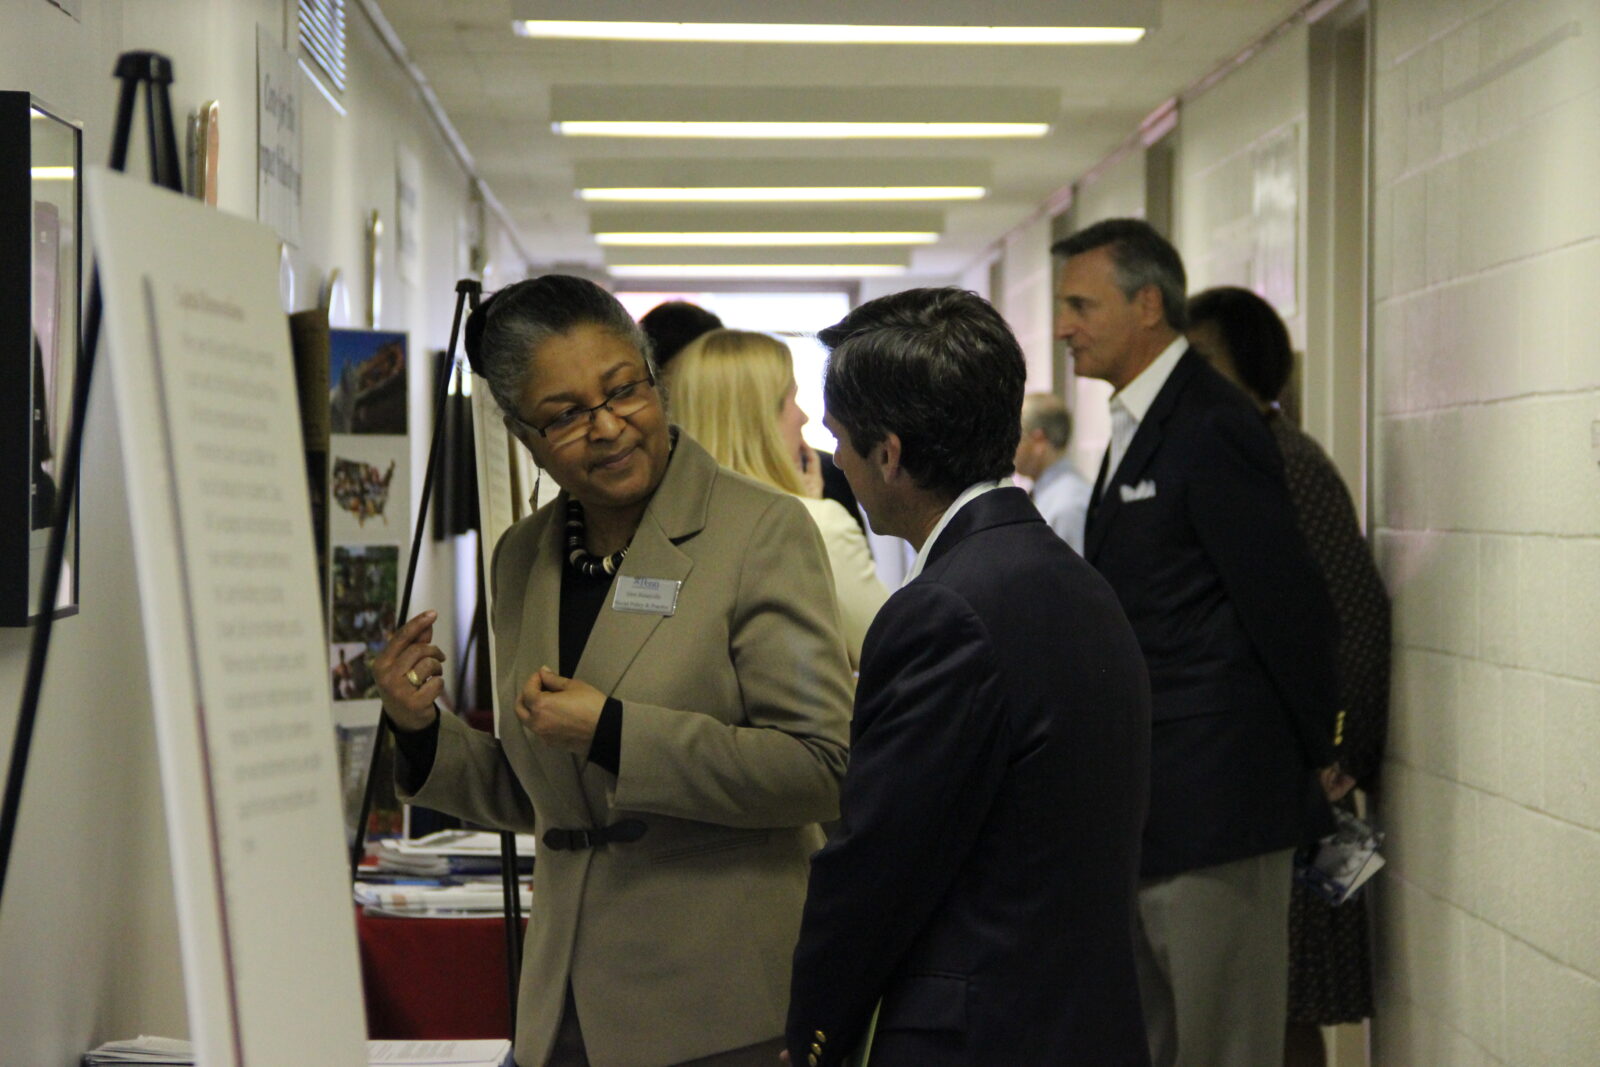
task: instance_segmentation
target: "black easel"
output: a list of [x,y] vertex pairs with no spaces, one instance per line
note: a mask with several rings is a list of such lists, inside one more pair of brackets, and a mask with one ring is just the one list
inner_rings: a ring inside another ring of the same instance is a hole
[[[98,342],[102,305],[98,269],[92,275],[84,333],[74,383],[72,410],[62,462],[58,501],[46,557],[35,630],[31,639],[28,667],[0,817],[0,901],[4,892],[32,738],[37,719],[69,529],[77,502],[83,433]],[[167,57],[153,52],[130,52],[120,55],[113,76],[122,82],[113,135],[110,168],[125,171],[134,118],[135,100],[139,85],[146,86],[146,119],[151,182],[181,194],[181,173],[169,92],[173,80],[172,63]]]
[[[437,416],[445,410],[451,380],[457,366],[457,346],[462,326],[464,308],[476,311],[482,294],[481,283],[472,279],[461,279],[456,286],[457,297],[447,352],[437,377],[434,410],[436,416],[405,581],[397,617],[402,623],[411,617],[411,599],[436,473],[442,459],[445,419]],[[514,1032],[521,957],[521,920],[515,833],[500,833],[509,1015]],[[388,717],[380,716],[374,741],[350,853],[351,876],[353,881],[365,852],[367,827],[372,805],[378,762],[389,732]],[[484,546],[479,538],[480,572]]]

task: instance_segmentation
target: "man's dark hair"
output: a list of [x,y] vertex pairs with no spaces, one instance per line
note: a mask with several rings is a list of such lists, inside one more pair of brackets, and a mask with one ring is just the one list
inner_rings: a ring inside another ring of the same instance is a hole
[[1293,366],[1293,352],[1287,328],[1273,307],[1256,293],[1240,287],[1216,287],[1198,294],[1188,304],[1188,314],[1191,327],[1207,323],[1215,324],[1242,384],[1262,402],[1275,402],[1289,380]]
[[723,322],[717,315],[693,303],[675,300],[661,303],[642,316],[639,323],[650,341],[653,355],[658,366],[663,368],[687,345],[709,331],[723,327]]
[[1160,293],[1165,320],[1174,331],[1182,332],[1186,327],[1185,308],[1186,276],[1181,257],[1171,243],[1145,221],[1131,218],[1103,220],[1055,243],[1051,250],[1054,255],[1067,259],[1102,248],[1108,248],[1115,269],[1117,286],[1129,301],[1144,287],[1154,284]]
[[831,350],[824,381],[825,404],[830,415],[846,432],[856,453],[866,455],[892,432],[901,440],[901,463],[920,488],[953,498],[975,482],[1000,479],[1010,473],[1020,434],[1020,414],[1026,371],[1021,348],[1000,314],[977,294],[954,288],[908,290],[869,301],[817,336]]

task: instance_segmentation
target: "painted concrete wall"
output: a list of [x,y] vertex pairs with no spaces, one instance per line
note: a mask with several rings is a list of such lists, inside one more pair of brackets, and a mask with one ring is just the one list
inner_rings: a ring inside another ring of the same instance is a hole
[[1375,3],[1376,525],[1381,562],[1396,603],[1396,676],[1382,818],[1392,834],[1391,867],[1383,883],[1377,1063],[1590,1065],[1600,1029],[1600,617],[1600,477],[1589,445],[1600,398],[1600,200],[1600,4],[1592,0],[1381,0]]

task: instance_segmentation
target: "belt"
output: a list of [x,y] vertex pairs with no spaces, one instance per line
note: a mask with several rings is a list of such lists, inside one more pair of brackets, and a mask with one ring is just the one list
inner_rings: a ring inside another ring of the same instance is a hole
[[545,832],[541,840],[546,847],[559,851],[595,848],[612,843],[632,843],[643,837],[647,830],[647,825],[639,819],[625,819],[606,827],[593,829],[572,829],[554,828]]

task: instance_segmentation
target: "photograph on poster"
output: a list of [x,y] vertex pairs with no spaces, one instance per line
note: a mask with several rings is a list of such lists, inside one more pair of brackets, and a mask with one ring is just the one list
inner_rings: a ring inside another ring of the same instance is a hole
[[332,694],[335,701],[351,701],[377,698],[379,694],[368,664],[368,648],[364,642],[347,642],[332,644],[330,657]]
[[334,329],[330,335],[330,412],[332,433],[404,435],[407,430],[406,366],[407,362],[407,336],[403,333]]
[[399,548],[395,546],[341,546],[334,547],[332,575],[332,641],[337,645],[359,641],[374,652],[381,648],[396,625]]
[[335,454],[332,464],[331,484],[334,506],[343,513],[355,519],[358,525],[364,527],[370,518],[383,526],[389,525],[388,504],[391,484],[396,470],[396,461],[391,459],[385,468]]

